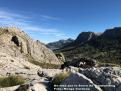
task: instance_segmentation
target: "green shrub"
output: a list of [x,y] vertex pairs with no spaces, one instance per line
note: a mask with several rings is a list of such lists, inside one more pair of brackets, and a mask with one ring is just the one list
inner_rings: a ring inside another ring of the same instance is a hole
[[111,63],[101,62],[103,63],[99,62],[98,63],[97,67],[104,67],[108,66],[115,67],[121,67],[121,65],[115,63]]
[[70,74],[69,72],[62,72],[64,73],[57,74],[54,78],[52,82],[54,85],[60,85],[63,80],[67,78]]
[[10,76],[8,77],[1,77],[0,80],[0,87],[6,87],[18,85],[25,83],[25,79],[21,76]]

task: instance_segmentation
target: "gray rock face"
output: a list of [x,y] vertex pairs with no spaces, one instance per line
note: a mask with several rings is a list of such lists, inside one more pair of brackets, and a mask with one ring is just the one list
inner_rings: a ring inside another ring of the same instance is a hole
[[31,83],[20,85],[9,87],[4,88],[0,88],[0,91],[53,91],[51,90],[47,90],[49,89],[45,84],[37,82],[38,83]]
[[19,86],[8,87],[4,88],[0,88],[0,91],[14,91],[20,86],[18,85]]
[[112,68],[107,68],[103,67],[105,68],[101,67],[103,68],[100,68],[96,69],[98,68],[93,68],[81,70],[81,73],[88,77],[88,78],[92,79],[93,82],[95,82],[95,84],[102,85],[111,85],[111,87],[104,87],[103,89],[106,91],[121,91],[119,89],[121,85],[121,78],[119,74],[119,70],[121,69],[116,67]]
[[60,63],[59,61],[53,52],[49,49],[42,43],[37,40],[37,41],[32,40],[29,36],[22,31],[19,30],[21,29],[13,28],[1,28],[0,33],[0,49],[3,53],[7,53],[7,54],[12,56],[13,57],[17,57],[22,58],[28,61],[28,60],[31,61],[35,61],[54,64],[58,64]]
[[[75,89],[73,91],[83,91],[87,90],[92,91],[101,91],[103,90],[92,82],[92,81],[82,74],[78,73],[74,73],[72,74],[61,83],[61,85],[77,85],[77,87],[73,87],[71,88]],[[78,87],[80,86],[78,85],[85,86],[86,84],[86,87]],[[77,90],[77,88],[79,89],[80,88],[81,90]],[[67,91],[71,91],[72,90],[65,90]],[[93,86],[91,87],[88,86]]]
[[15,91],[48,91],[46,86],[44,84],[40,83],[33,83],[35,84],[29,83],[31,84],[25,84],[18,87]]
[[116,91],[120,91],[121,89],[121,85],[119,85],[116,90]]
[[[37,64],[41,63],[59,64],[60,64],[60,62],[55,55],[50,49],[46,48],[46,46],[40,42],[39,41],[35,41],[28,36],[28,35],[16,28],[0,28],[0,76],[4,77],[14,75],[19,75],[23,77],[29,81],[35,80],[39,80],[41,79],[37,74],[38,69],[42,69],[41,67],[37,65]],[[36,63],[36,65],[34,64],[35,63]]]

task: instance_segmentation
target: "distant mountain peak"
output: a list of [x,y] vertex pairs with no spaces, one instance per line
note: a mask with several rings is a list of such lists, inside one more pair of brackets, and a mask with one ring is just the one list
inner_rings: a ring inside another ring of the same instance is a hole
[[59,49],[64,46],[68,44],[73,42],[74,40],[70,38],[68,39],[64,39],[54,42],[49,43],[48,42],[47,47],[53,50]]
[[93,32],[92,32],[88,31],[90,32],[81,32],[77,38],[76,37],[75,43],[81,43],[86,42],[90,40],[95,38],[97,35]]

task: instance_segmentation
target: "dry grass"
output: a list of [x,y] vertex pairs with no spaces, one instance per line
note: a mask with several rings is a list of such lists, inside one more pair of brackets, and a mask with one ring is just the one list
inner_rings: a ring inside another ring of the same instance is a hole
[[105,67],[109,66],[114,67],[121,67],[121,65],[120,64],[110,63],[104,63],[98,62],[97,68],[98,67]]
[[1,69],[4,65],[0,63],[0,67]]
[[0,77],[0,87],[7,87],[19,85],[25,83],[25,79],[21,76],[11,76],[7,77]]
[[70,74],[69,72],[63,72],[61,73],[56,75],[53,80],[52,83],[55,85],[60,85],[63,80],[67,78]]

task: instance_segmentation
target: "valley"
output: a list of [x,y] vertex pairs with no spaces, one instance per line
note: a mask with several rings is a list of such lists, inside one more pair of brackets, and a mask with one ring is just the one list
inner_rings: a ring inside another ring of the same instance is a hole
[[[0,91],[60,91],[59,88],[62,91],[65,91],[63,87],[60,86],[66,85],[66,91],[70,91],[70,89],[74,89],[74,91],[79,91],[76,89],[82,89],[82,91],[86,91],[83,89],[87,89],[90,91],[120,91],[121,87],[121,82],[120,53],[120,48],[121,28],[117,27],[113,29],[109,29],[107,30],[103,33],[99,35],[96,34],[92,32],[84,32],[80,33],[76,40],[72,40],[70,39],[66,40],[57,42],[58,43],[54,42],[54,46],[51,42],[51,46],[43,44],[39,40],[35,41],[29,37],[26,33],[17,28],[13,27],[5,27],[0,29],[0,83]],[[60,43],[58,42],[61,42],[61,47],[57,47],[59,43],[60,46]],[[84,87],[78,87],[78,86],[80,85]],[[72,86],[68,88],[68,85]],[[72,87],[76,85],[77,87],[76,87]]]

